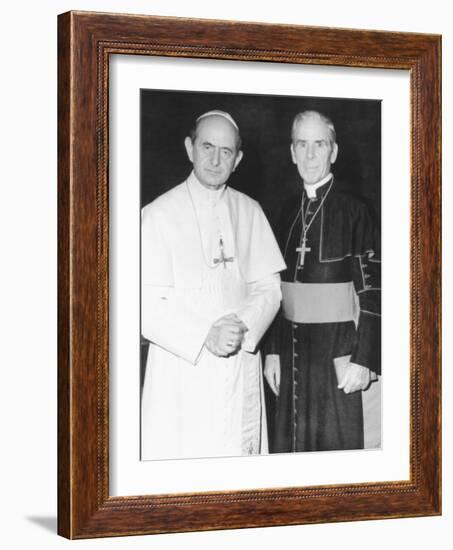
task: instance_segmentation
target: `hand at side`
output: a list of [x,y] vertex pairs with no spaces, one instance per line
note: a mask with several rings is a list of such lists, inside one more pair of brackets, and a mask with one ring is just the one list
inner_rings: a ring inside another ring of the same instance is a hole
[[281,373],[280,360],[280,356],[275,354],[267,355],[265,359],[264,375],[271,389],[276,396],[278,396],[279,392]]

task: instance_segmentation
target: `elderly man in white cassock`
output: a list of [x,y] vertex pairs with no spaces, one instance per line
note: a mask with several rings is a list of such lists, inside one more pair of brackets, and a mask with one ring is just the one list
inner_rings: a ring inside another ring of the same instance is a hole
[[144,207],[142,214],[142,334],[150,341],[142,397],[142,460],[158,459],[248,455],[268,452],[262,380],[261,358],[257,346],[278,311],[281,298],[279,272],[286,267],[273,234],[259,204],[248,196],[227,186],[227,181],[242,159],[241,142],[238,126],[230,114],[222,111],[209,111],[198,118],[190,136],[185,139],[185,148],[194,169],[186,180]]

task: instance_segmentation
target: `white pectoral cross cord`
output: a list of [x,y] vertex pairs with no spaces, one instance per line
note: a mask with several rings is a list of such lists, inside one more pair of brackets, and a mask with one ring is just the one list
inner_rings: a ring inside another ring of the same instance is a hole
[[302,268],[304,265],[305,259],[305,255],[306,253],[311,251],[311,248],[307,246],[307,239],[305,235],[304,235],[302,239],[301,246],[297,248],[296,247],[296,252],[300,253],[299,264]]
[[224,268],[226,269],[226,263],[229,262],[233,262],[234,258],[235,257],[226,257],[224,253],[224,249],[223,240],[220,236],[219,243],[220,253],[219,258],[214,258],[213,261],[214,265],[219,265],[217,264],[223,263]]

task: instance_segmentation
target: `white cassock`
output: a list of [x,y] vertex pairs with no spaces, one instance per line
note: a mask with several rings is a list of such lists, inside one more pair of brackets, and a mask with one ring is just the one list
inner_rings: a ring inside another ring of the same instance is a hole
[[[142,398],[142,459],[235,456],[267,452],[267,438],[260,353],[255,349],[279,308],[281,298],[279,273],[285,265],[272,231],[258,202],[227,186],[218,191],[205,189],[192,173],[189,178],[145,207],[142,213],[142,335],[150,341]],[[238,353],[225,358],[215,356],[203,345],[212,323],[227,313],[235,313],[249,329]],[[220,238],[226,263],[214,261],[221,258]]]

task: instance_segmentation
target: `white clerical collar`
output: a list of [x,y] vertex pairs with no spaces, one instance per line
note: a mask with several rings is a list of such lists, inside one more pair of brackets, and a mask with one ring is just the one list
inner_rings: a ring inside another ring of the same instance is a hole
[[318,188],[326,184],[332,178],[332,174],[330,173],[327,175],[322,179],[318,182],[314,184],[308,185],[304,183],[304,187],[306,192],[309,199],[316,198],[316,192]]
[[226,188],[226,184],[224,184],[220,187],[216,189],[212,189],[208,188],[200,183],[193,170],[187,180],[188,185],[193,196],[196,201],[207,201],[216,203],[224,196],[224,192]]

